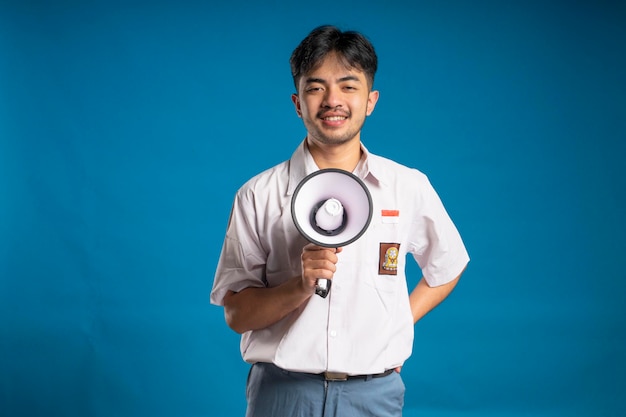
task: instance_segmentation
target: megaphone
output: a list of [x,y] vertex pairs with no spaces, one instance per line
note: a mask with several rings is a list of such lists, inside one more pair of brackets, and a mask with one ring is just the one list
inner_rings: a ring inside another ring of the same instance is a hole
[[[365,184],[355,175],[345,170],[330,168],[316,171],[305,177],[297,186],[292,197],[291,208],[292,218],[300,234],[310,242],[319,246],[330,248],[336,248],[345,246],[359,239],[367,229],[370,223],[373,211],[372,198]],[[323,298],[327,296],[330,290],[331,281],[326,279],[317,279],[315,293]]]

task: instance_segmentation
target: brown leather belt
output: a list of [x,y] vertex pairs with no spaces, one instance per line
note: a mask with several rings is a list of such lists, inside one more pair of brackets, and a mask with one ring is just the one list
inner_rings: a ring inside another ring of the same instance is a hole
[[333,372],[327,371],[318,375],[322,376],[326,381],[345,381],[355,379],[362,379],[366,380],[370,378],[379,378],[387,376],[393,373],[394,369],[390,369],[382,373],[363,375],[349,375],[346,373],[337,372]]

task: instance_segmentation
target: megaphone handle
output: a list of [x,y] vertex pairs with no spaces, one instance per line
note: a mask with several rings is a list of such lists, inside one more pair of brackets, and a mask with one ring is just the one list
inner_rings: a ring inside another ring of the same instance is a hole
[[315,289],[315,294],[323,298],[326,298],[330,290],[331,285],[333,281],[326,279],[317,279]]

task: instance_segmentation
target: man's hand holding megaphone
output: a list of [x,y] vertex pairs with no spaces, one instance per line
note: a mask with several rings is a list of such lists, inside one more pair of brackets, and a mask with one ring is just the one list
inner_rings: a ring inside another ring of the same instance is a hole
[[303,249],[301,257],[302,267],[302,278],[304,287],[312,292],[318,292],[320,286],[327,292],[330,287],[330,283],[336,270],[336,265],[338,261],[337,254],[342,251],[342,247],[334,248],[324,247],[309,243]]

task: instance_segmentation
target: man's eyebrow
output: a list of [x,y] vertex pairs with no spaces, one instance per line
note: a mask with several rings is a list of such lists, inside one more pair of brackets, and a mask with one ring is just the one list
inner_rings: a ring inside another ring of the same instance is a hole
[[325,82],[325,80],[320,78],[309,77],[304,81],[308,84],[313,83],[319,83],[324,84]]
[[361,82],[361,81],[357,76],[353,75],[349,75],[338,79],[338,82],[352,81]]

